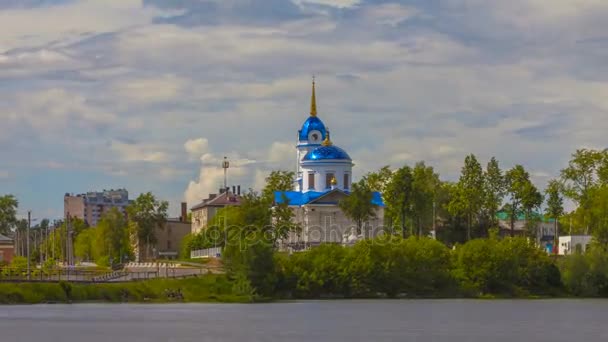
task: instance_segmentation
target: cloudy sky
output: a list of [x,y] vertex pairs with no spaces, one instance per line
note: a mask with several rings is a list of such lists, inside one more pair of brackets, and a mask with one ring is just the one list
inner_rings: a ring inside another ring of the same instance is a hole
[[0,0],[0,193],[14,193],[21,201],[21,212],[31,208],[37,217],[61,217],[63,193],[126,187],[134,195],[148,190],[171,202],[174,214],[180,201],[187,200],[191,205],[218,187],[223,176],[218,161],[226,154],[233,162],[229,183],[258,188],[269,169],[294,169],[296,132],[308,115],[311,75],[317,75],[319,115],[332,131],[332,141],[347,150],[356,163],[355,177],[388,164],[396,167],[422,160],[434,166],[445,179],[456,179],[466,153],[474,153],[485,163],[494,154],[505,168],[517,163],[525,164],[541,187],[565,165],[571,152],[580,147],[606,148],[608,125],[608,0],[125,0]]

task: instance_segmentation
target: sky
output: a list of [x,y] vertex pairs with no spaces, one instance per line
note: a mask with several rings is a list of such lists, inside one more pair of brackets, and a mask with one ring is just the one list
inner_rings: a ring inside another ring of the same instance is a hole
[[226,155],[232,161],[228,183],[259,190],[270,169],[295,169],[295,134],[309,114],[311,76],[316,75],[319,116],[331,130],[333,143],[347,150],[355,162],[354,179],[385,165],[397,167],[423,160],[434,167],[445,180],[456,180],[466,154],[474,153],[483,165],[494,155],[505,169],[523,163],[540,189],[565,166],[576,148],[606,148],[608,124],[608,1],[600,0],[75,0],[0,0],[0,192],[18,196],[21,216],[30,208],[35,218],[63,216],[63,194],[125,187],[132,197],[148,190],[171,203],[171,214],[177,214],[181,200],[193,205],[221,186],[223,176],[219,161]]

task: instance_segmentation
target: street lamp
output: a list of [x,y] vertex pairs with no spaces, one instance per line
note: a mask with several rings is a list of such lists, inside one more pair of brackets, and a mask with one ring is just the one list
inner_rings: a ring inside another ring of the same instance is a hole
[[[30,280],[30,231],[32,218],[31,217],[31,210],[28,210],[28,220],[26,243],[27,264],[27,279]],[[32,220],[36,221],[36,218]]]

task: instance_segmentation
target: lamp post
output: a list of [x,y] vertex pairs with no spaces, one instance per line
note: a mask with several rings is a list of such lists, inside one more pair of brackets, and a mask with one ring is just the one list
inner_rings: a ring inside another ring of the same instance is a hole
[[31,269],[30,260],[30,232],[31,224],[32,220],[36,221],[36,219],[32,219],[31,216],[31,210],[28,210],[28,222],[26,234],[26,244],[27,264],[27,279],[30,280],[30,273]]
[[30,280],[30,237],[31,217],[31,210],[28,210],[28,223],[26,235],[26,244],[27,264],[27,279]]

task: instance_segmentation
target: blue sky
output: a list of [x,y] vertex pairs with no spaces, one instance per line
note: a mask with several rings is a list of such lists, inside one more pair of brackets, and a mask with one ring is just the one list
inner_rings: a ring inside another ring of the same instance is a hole
[[566,164],[571,152],[580,147],[605,148],[608,123],[608,2],[603,0],[402,0],[0,0],[0,193],[14,193],[20,200],[22,213],[31,208],[37,217],[61,217],[63,193],[125,187],[134,195],[149,190],[171,203],[175,214],[179,201],[187,200],[191,205],[219,186],[223,175],[218,162],[226,154],[233,162],[229,182],[259,189],[268,170],[294,168],[294,144],[297,130],[308,114],[311,75],[317,75],[319,114],[332,131],[332,140],[354,157],[356,176],[388,164],[396,167],[425,159],[447,179],[456,179],[466,153],[475,153],[483,163],[495,155],[505,168],[520,162],[527,167],[540,188]]

